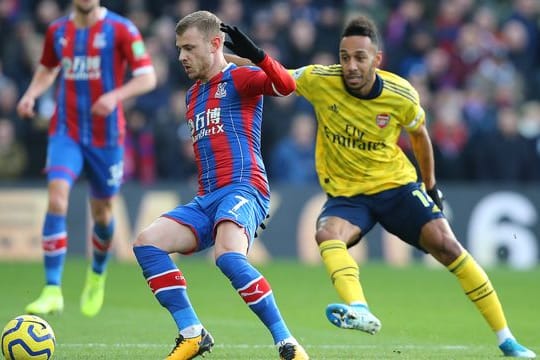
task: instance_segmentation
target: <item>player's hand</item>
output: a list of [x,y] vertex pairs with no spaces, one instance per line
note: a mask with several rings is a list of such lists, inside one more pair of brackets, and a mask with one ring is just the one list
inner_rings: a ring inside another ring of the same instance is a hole
[[16,109],[19,116],[19,117],[24,118],[31,118],[35,116],[34,108],[35,102],[35,98],[25,95],[20,99]]
[[442,212],[443,208],[443,204],[444,196],[441,190],[438,189],[437,185],[434,185],[432,188],[426,191],[433,201],[439,208]]
[[118,102],[117,96],[113,92],[109,92],[100,96],[96,102],[93,105],[91,109],[91,113],[95,115],[105,117],[109,115],[116,107]]
[[224,44],[225,46],[236,54],[242,57],[246,58],[250,60],[255,64],[257,64],[264,60],[265,55],[264,51],[260,48],[245,34],[235,26],[230,26],[221,22],[220,29],[221,31],[229,35],[231,41],[225,41]]

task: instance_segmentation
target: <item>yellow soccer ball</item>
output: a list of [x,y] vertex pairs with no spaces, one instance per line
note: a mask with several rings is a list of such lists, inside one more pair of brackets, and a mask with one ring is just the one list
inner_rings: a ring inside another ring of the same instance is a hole
[[46,360],[51,359],[55,349],[56,339],[52,327],[43,319],[37,316],[31,315],[21,315],[9,321],[3,330],[1,340],[1,347],[3,356],[8,360]]

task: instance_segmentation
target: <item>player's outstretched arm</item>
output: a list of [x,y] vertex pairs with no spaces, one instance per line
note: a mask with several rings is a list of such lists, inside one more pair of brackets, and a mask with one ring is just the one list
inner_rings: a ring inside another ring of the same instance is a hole
[[34,74],[31,83],[19,101],[17,107],[17,113],[22,118],[27,118],[35,116],[34,108],[35,100],[47,90],[54,82],[58,74],[59,70],[58,68],[51,68],[39,65]]
[[[266,74],[271,81],[264,86],[264,93],[272,95],[285,96],[291,94],[296,88],[296,84],[293,78],[283,66],[276,60],[269,56],[260,48],[245,34],[235,26],[230,26],[222,23],[220,29],[225,33],[229,35],[231,41],[225,41],[224,45],[236,54],[242,58],[248,59],[253,63],[261,68]],[[226,57],[228,62],[232,59]]]

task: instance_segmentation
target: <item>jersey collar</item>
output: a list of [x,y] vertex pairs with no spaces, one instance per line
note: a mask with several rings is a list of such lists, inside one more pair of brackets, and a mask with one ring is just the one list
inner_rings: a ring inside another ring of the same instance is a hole
[[[105,19],[106,16],[108,12],[108,9],[102,6],[99,7],[99,12],[97,21],[101,21],[101,20]],[[76,13],[72,12],[69,15],[69,19],[73,21],[75,14]]]
[[375,76],[376,75],[375,81],[369,93],[365,96],[361,96],[353,93],[349,91],[349,89],[345,86],[347,90],[348,93],[357,98],[362,99],[367,99],[365,100],[373,99],[377,97],[381,94],[383,87],[383,80],[376,72]]

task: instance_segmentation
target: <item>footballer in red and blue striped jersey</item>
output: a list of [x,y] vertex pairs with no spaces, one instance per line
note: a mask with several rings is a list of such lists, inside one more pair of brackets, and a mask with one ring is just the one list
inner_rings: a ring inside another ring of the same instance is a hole
[[[264,60],[256,66],[245,66],[239,67],[231,63],[207,82],[199,80],[186,93],[186,117],[191,133],[198,170],[198,196],[188,204],[182,205],[168,212],[164,216],[190,227],[197,237],[197,247],[188,252],[200,251],[214,245],[214,236],[215,224],[227,220],[232,221],[244,228],[251,242],[258,226],[264,221],[269,209],[270,192],[266,172],[261,153],[261,133],[263,102],[263,95],[280,96],[288,94],[295,89],[294,81],[281,64],[269,56],[265,56]],[[205,215],[201,217],[201,210]]]
[[102,7],[98,21],[88,27],[77,27],[72,15],[60,18],[49,26],[46,36],[40,63],[47,68],[60,67],[59,79],[56,97],[56,108],[50,123],[48,152],[46,169],[49,180],[61,178],[72,184],[84,168],[87,168],[93,197],[98,198],[111,197],[118,192],[122,180],[124,151],[125,121],[121,101],[106,117],[91,112],[92,106],[102,95],[122,86],[128,65],[134,77],[154,71],[150,58],[145,49],[141,35],[131,21]]
[[[280,96],[280,91],[287,92],[287,84],[272,85],[264,71],[256,67],[238,67],[231,63],[219,74],[206,83],[198,81],[187,92],[187,121],[191,132],[199,173],[198,179],[199,187],[198,195],[203,195],[233,183],[250,183],[262,194],[268,196],[269,192],[266,172],[262,159],[260,145],[263,102],[263,95]],[[274,60],[268,57],[260,65],[276,70]]]
[[128,64],[134,76],[154,71],[151,60],[145,49],[142,38],[138,30],[131,21],[104,8],[98,21],[89,27],[79,28],[75,25],[72,16],[65,16],[52,23],[47,30],[42,56],[40,61],[41,65],[50,68],[60,66],[60,76],[56,99],[56,110],[51,120],[49,135],[67,135],[78,143],[98,147],[111,147],[123,144],[125,132],[125,121],[121,102],[109,116],[103,117],[91,114],[91,106],[102,95],[122,85]]
[[[31,83],[16,107],[20,117],[34,117],[35,100],[57,80],[56,103],[55,111],[50,121],[46,169],[48,181],[48,202],[43,229],[43,243],[46,284],[40,296],[25,308],[28,313],[44,315],[63,311],[61,283],[68,242],[66,219],[71,186],[84,169],[91,189],[90,205],[92,218],[94,222],[92,238],[92,263],[87,272],[87,279],[81,297],[81,312],[87,316],[95,316],[103,305],[105,277],[115,225],[112,209],[112,198],[119,190],[123,177],[125,121],[121,101],[152,90],[156,83],[155,73],[150,58],[145,49],[140,33],[130,21],[100,6],[99,0],[72,0],[73,13],[57,20],[48,27],[39,66],[34,73]],[[132,72],[130,80],[125,77],[128,66]]]
[[[134,254],[151,289],[159,303],[170,312],[177,326],[179,334],[175,346],[166,359],[175,360],[190,359],[209,351],[214,344],[213,338],[204,328],[189,299],[186,279],[168,255],[174,252],[186,254],[214,247],[215,263],[244,301],[270,332],[282,359],[307,360],[308,356],[292,335],[281,315],[269,283],[248,260],[247,253],[257,228],[269,212],[270,192],[261,152],[261,127],[264,95],[278,96],[291,94],[295,89],[295,80],[281,64],[267,55],[237,28],[223,24],[217,16],[207,11],[197,11],[186,16],[176,24],[176,45],[180,51],[178,59],[189,77],[197,82],[186,93],[186,119],[190,128],[198,171],[198,193],[189,203],[180,205],[157,219],[138,235],[133,245]],[[224,45],[237,50],[258,66],[239,67],[226,61],[223,51]],[[225,40],[225,34],[229,35],[230,41]]]

